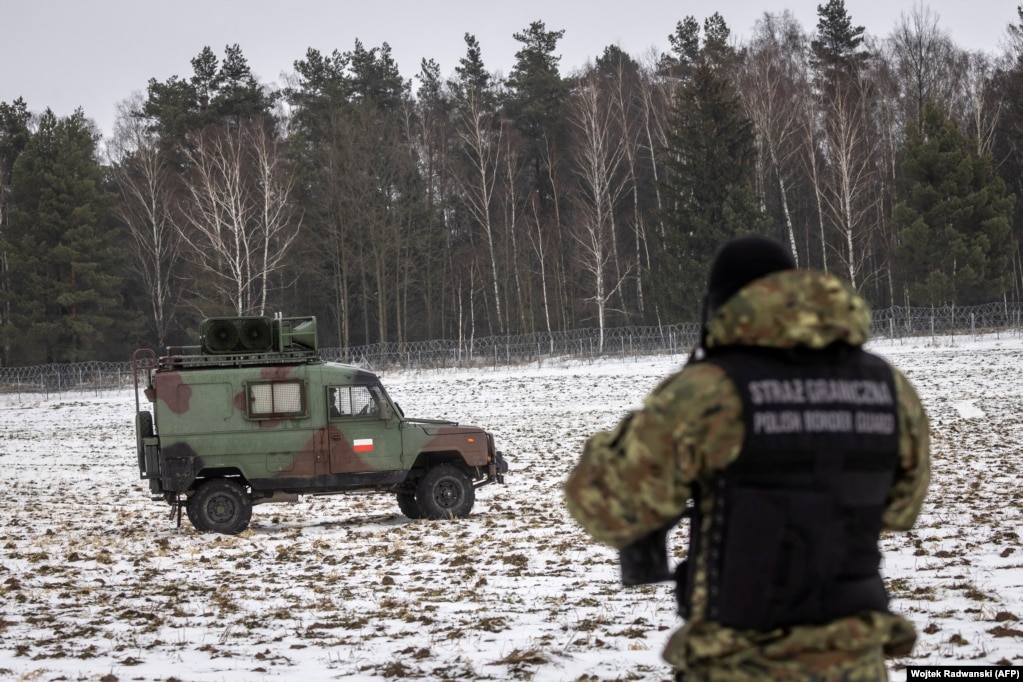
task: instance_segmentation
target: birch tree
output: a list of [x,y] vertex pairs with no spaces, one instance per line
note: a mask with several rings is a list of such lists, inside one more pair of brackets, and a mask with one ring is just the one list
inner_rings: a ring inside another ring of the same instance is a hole
[[164,346],[170,329],[174,326],[180,292],[176,284],[181,262],[183,241],[177,203],[177,176],[166,154],[161,153],[157,137],[142,120],[131,114],[140,107],[138,98],[122,103],[115,125],[115,133],[109,151],[112,161],[112,170],[121,199],[117,204],[116,213],[127,230],[134,271],[147,294],[148,316],[160,347]]
[[[643,86],[639,64],[617,47],[608,47],[597,61],[597,66],[602,79],[602,88],[606,90],[609,107],[614,123],[614,134],[620,137],[623,154],[623,192],[628,192],[631,200],[631,210],[627,212],[626,224],[631,228],[633,266],[631,270],[634,281],[636,311],[641,317],[645,309],[645,295],[643,279],[644,259],[649,267],[649,249],[647,245],[646,207],[641,187],[649,184],[645,175],[641,175],[641,125],[644,106],[642,94]],[[620,269],[616,274],[622,276]]]
[[474,36],[466,34],[467,54],[456,69],[460,79],[454,84],[456,95],[455,127],[465,171],[456,175],[462,201],[480,232],[488,259],[487,267],[479,270],[488,273],[494,302],[496,329],[497,333],[504,333],[506,328],[499,278],[498,258],[495,247],[494,198],[503,130],[496,107],[496,99],[489,88],[489,77],[482,69],[479,47]]
[[616,267],[614,217],[615,207],[624,189],[622,166],[626,156],[626,143],[614,124],[614,108],[603,94],[600,80],[596,72],[592,71],[578,84],[569,108],[569,120],[577,134],[573,150],[578,186],[574,202],[578,212],[578,220],[574,221],[572,235],[579,248],[575,261],[591,280],[590,299],[596,307],[599,332],[599,350],[603,351],[604,334],[609,302],[619,291],[624,280],[621,267]]
[[[779,16],[767,14],[756,24],[754,35],[739,71],[739,91],[746,114],[752,122],[757,134],[758,160],[774,174],[777,183],[778,197],[791,252],[799,266],[799,254],[789,197],[795,168],[792,161],[801,147],[795,142],[801,130],[800,112],[804,101],[809,97],[807,71],[803,62],[807,44],[806,38],[792,15],[787,12]],[[767,181],[765,177],[760,184],[766,187]]]
[[416,272],[407,266],[405,271],[409,276],[416,275],[422,283],[421,287],[404,286],[403,306],[407,310],[411,291],[418,293],[418,305],[412,306],[421,318],[420,332],[428,339],[447,332],[444,323],[451,311],[449,307],[449,295],[454,286],[451,265],[452,234],[447,228],[447,220],[456,192],[453,180],[454,135],[451,120],[453,106],[451,92],[440,76],[440,67],[435,61],[423,59],[419,76],[421,85],[417,93],[417,103],[410,100],[402,108],[411,113],[407,127],[414,132],[409,152],[419,156],[426,193],[424,199],[428,214],[424,220],[428,226],[415,246],[418,255]]
[[842,275],[855,287],[862,285],[863,271],[870,257],[870,241],[873,235],[880,198],[876,191],[877,169],[875,155],[879,140],[871,128],[865,90],[870,84],[858,73],[833,91],[825,104],[821,142],[830,165],[824,198],[827,214],[835,234],[834,251],[842,268]]
[[866,74],[870,53],[864,47],[864,27],[853,24],[842,0],[831,0],[818,8],[817,36],[811,41],[811,59],[816,71],[817,108],[814,112],[808,137],[816,146],[810,150],[812,163],[817,163],[818,152],[827,166],[813,168],[823,172],[814,175],[819,181],[815,188],[821,209],[822,244],[830,245],[840,265],[841,273],[853,286],[859,286],[862,272],[870,259],[870,244],[880,207],[875,154],[879,141],[870,116],[872,84]]
[[910,121],[918,127],[922,126],[925,103],[929,101],[938,104],[951,114],[965,73],[965,60],[947,32],[940,29],[938,16],[929,9],[920,5],[915,5],[908,14],[902,13],[893,31],[886,42],[888,53],[896,75],[895,81],[900,87],[900,100],[904,106],[904,128]]
[[265,314],[271,276],[281,268],[285,255],[298,236],[300,224],[290,200],[293,183],[292,175],[285,165],[278,141],[270,137],[263,126],[258,123],[233,126],[212,126],[192,135],[187,154],[191,167],[184,180],[189,210],[185,211],[186,223],[179,232],[188,249],[189,256],[208,276],[207,282],[217,296],[230,302],[236,315]]

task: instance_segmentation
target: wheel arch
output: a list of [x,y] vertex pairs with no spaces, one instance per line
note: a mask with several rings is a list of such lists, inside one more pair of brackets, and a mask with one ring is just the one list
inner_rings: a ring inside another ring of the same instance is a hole
[[419,479],[426,475],[430,469],[442,464],[450,464],[456,466],[472,479],[475,477],[475,468],[468,465],[460,452],[453,450],[441,450],[437,451],[428,451],[419,453],[410,468],[405,488],[415,488]]
[[219,479],[228,479],[233,480],[241,484],[242,486],[251,490],[251,486],[242,470],[236,467],[207,467],[200,470],[196,475],[189,489],[189,493],[193,493],[199,486],[208,481]]

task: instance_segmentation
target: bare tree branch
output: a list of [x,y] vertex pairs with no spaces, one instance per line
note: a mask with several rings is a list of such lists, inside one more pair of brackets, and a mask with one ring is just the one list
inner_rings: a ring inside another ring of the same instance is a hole
[[112,161],[112,169],[123,198],[117,205],[117,214],[127,228],[130,239],[129,246],[133,256],[132,265],[148,293],[149,313],[160,346],[164,345],[169,331],[174,324],[175,303],[180,297],[180,290],[172,285],[182,256],[183,243],[176,213],[177,189],[175,176],[165,156],[160,153],[155,135],[148,130],[146,124],[132,113],[141,107],[141,97],[137,95],[120,105],[114,137],[108,151]]
[[195,263],[212,276],[210,281],[216,293],[231,302],[237,314],[265,314],[266,296],[271,274],[281,267],[284,256],[300,232],[300,220],[295,220],[290,199],[293,183],[291,173],[284,165],[277,144],[259,123],[211,127],[191,136],[191,148],[185,152],[192,166],[184,181],[188,199],[187,228],[179,231]]

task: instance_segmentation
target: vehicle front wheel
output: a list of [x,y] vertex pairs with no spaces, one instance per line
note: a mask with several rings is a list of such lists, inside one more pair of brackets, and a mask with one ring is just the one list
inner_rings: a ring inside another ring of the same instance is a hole
[[475,490],[469,477],[460,469],[450,464],[441,464],[430,469],[417,485],[415,500],[424,518],[436,519],[466,517],[470,512],[475,500]]
[[400,492],[396,494],[398,505],[402,513],[408,518],[413,520],[420,519],[424,517],[423,513],[416,501],[414,493]]
[[215,479],[202,484],[196,493],[187,501],[187,514],[194,527],[201,532],[213,532],[230,535],[238,534],[247,528],[251,519],[252,503],[243,486],[236,481],[223,479]]

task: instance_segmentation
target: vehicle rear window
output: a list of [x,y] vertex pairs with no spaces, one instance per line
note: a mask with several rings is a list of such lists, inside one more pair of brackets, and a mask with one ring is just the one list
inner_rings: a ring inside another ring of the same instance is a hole
[[248,385],[248,414],[250,418],[273,418],[303,416],[306,410],[305,392],[303,382],[296,380],[277,382],[255,383]]

